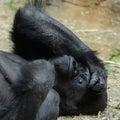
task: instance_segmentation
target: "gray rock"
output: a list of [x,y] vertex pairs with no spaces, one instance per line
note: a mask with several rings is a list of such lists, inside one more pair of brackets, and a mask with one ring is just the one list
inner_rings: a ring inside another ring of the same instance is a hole
[[113,3],[112,8],[114,12],[120,12],[120,0],[113,0]]

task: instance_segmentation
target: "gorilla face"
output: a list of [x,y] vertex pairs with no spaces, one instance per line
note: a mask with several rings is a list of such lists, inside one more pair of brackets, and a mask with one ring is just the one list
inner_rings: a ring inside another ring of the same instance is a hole
[[55,88],[60,95],[61,100],[60,103],[60,115],[61,113],[61,112],[65,111],[70,113],[70,110],[73,114],[74,110],[76,112],[79,108],[77,106],[78,103],[80,102],[84,95],[87,89],[88,83],[89,83],[90,75],[88,68],[86,68],[83,64],[79,63],[78,64],[74,58],[70,56],[64,55],[64,56],[53,60],[51,61],[55,64],[55,68],[57,72],[56,75],[56,80],[54,88]]

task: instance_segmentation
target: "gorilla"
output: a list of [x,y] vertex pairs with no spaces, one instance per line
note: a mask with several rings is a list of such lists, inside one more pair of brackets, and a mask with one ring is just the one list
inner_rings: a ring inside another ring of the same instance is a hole
[[[54,65],[53,65],[49,62],[45,60],[37,60],[29,62],[16,55],[13,54],[0,51],[0,120],[57,120],[58,114],[59,116],[59,96],[58,94],[53,88],[55,77],[55,72]],[[46,113],[44,112],[47,111]]]
[[[41,0],[34,0],[28,5],[23,8],[21,8],[16,12],[14,20],[13,27],[11,34],[11,39],[14,44],[14,53],[18,55],[31,62],[37,59],[44,59],[50,61],[55,67],[55,71],[60,74],[55,74],[55,80],[53,88],[59,93],[60,97],[60,108],[59,115],[79,115],[80,113],[85,114],[96,114],[100,111],[104,110],[107,104],[107,89],[106,91],[107,83],[107,72],[102,61],[96,56],[96,53],[87,46],[71,31],[58,21],[51,17],[46,14],[42,9]],[[32,74],[35,78],[37,75]],[[41,74],[37,76],[38,79]],[[44,74],[43,76],[45,76],[45,72]]]
[[[81,98],[82,98],[86,90],[88,83],[89,78],[90,76],[87,68],[81,65],[82,66],[77,65],[77,64],[73,57],[71,56],[64,55],[64,56],[52,59],[49,61],[43,60],[39,60],[27,61],[20,57],[14,54],[1,51],[0,52],[0,116],[1,120],[27,120],[25,119],[34,120],[57,120],[57,118],[59,114],[59,105],[60,99],[58,93],[55,91],[61,91],[61,100],[63,101],[65,100],[67,105],[71,104],[74,108],[75,106],[75,102]],[[79,91],[82,93],[78,96],[77,96]],[[74,82],[72,81],[73,79],[71,78],[74,78]],[[61,106],[65,107],[64,104]],[[66,100],[66,96],[68,100]],[[64,99],[62,98],[65,97]]]

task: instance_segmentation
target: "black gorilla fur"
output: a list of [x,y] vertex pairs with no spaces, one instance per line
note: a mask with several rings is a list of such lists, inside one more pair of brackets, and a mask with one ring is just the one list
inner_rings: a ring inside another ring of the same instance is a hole
[[[59,96],[56,91],[52,89],[53,85],[54,85],[55,75],[55,70],[53,65],[47,61],[45,60],[37,60],[29,62],[23,59],[18,56],[13,54],[0,51],[0,120],[57,120],[57,118],[59,114]],[[47,114],[44,114],[45,111],[47,111]]]
[[[69,58],[75,62],[69,62],[73,66],[72,70],[75,72],[71,73],[76,75],[69,76],[70,72],[71,71],[67,71],[68,73],[66,78],[63,78],[64,75],[57,76],[57,78],[54,87],[56,89],[60,96],[60,115],[79,115],[80,113],[85,114],[97,114],[99,110],[100,111],[103,111],[107,104],[107,94],[106,90],[107,82],[107,73],[105,68],[104,65],[101,60],[96,57],[95,52],[94,52],[88,47],[74,34],[67,28],[59,22],[56,20],[45,14],[36,4],[32,4],[31,6],[27,6],[17,11],[15,16],[12,34],[11,33],[13,44],[14,42],[14,53],[15,53],[24,58],[28,60],[40,59],[43,58],[49,60],[56,58],[57,61],[55,66],[58,67],[57,63],[60,62],[63,64],[61,58],[58,58],[64,55],[68,55],[73,56]],[[81,84],[81,78],[83,82]],[[69,57],[65,60],[67,61]]]

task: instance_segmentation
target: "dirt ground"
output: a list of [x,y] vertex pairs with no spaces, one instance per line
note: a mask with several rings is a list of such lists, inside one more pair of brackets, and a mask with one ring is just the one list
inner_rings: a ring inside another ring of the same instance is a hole
[[[116,16],[113,12],[108,9],[110,8],[102,8],[104,7],[98,8],[87,8],[83,6],[78,6],[72,5],[68,3],[65,3],[64,6],[60,7],[58,11],[55,7],[51,7],[47,8],[51,11],[48,13],[55,17],[69,28],[84,42],[90,47],[94,50],[97,50],[99,53],[99,57],[105,61],[107,61],[107,58],[112,51],[117,48],[120,49],[120,22],[115,20]],[[120,64],[109,64],[105,66],[108,70],[108,105],[105,111],[101,113],[98,113],[98,116],[84,116],[82,115],[70,117],[61,117],[57,119],[60,120],[120,120],[120,69]],[[8,0],[0,0],[0,49],[6,51],[11,51],[12,49],[12,44],[9,39],[10,39],[10,37],[9,33],[11,30],[14,15],[16,10],[15,9],[22,5],[21,0],[16,0],[17,2],[18,3],[13,6],[8,5],[4,2]],[[109,12],[108,16],[101,14],[104,10],[104,13]]]

